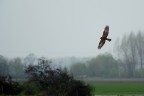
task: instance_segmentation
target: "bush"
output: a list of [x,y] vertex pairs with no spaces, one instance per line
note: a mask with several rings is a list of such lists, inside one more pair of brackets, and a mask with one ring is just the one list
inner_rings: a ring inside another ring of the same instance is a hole
[[19,83],[12,81],[11,76],[7,75],[8,76],[0,76],[0,94],[3,95],[1,94],[10,95],[15,95],[19,94],[22,90],[21,85],[20,87]]
[[39,93],[40,92],[38,88],[35,83],[28,82],[24,82],[22,85],[23,90],[22,93],[22,94],[27,95],[34,95]]
[[35,83],[41,92],[43,92],[43,95],[50,96],[91,96],[91,88],[83,83],[83,82],[75,80],[74,80],[73,76],[69,75],[67,71],[60,68],[54,68],[51,66],[51,62],[47,60],[43,59],[39,59],[39,61],[38,65],[32,65],[28,66],[27,70],[26,68],[26,73],[29,74],[29,82],[31,82]]

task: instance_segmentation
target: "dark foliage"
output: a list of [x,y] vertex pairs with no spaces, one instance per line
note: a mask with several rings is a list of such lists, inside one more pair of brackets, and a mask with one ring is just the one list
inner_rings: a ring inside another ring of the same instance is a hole
[[36,85],[35,83],[31,82],[24,82],[22,85],[23,90],[21,94],[26,95],[34,95],[39,93],[40,91]]
[[26,73],[29,74],[30,77],[29,81],[31,81],[35,83],[41,91],[42,93],[43,91],[43,95],[52,96],[88,96],[92,95],[90,94],[91,92],[91,88],[89,86],[85,85],[84,84],[83,82],[79,81],[73,79],[73,76],[69,75],[67,71],[60,68],[54,68],[51,66],[51,62],[47,60],[43,59],[39,59],[39,61],[38,65],[31,65],[26,69]]
[[12,81],[11,76],[7,75],[8,76],[0,76],[0,94],[11,95],[16,95],[20,93],[22,89],[21,89],[20,85],[16,82]]

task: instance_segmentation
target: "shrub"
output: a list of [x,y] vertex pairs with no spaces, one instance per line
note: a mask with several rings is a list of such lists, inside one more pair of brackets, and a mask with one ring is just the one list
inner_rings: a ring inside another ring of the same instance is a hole
[[41,92],[43,92],[43,95],[50,96],[91,96],[91,88],[83,83],[83,82],[76,80],[74,80],[73,76],[69,75],[67,71],[60,68],[54,68],[51,66],[51,62],[47,60],[43,59],[39,59],[39,61],[38,65],[29,65],[27,69],[26,68],[26,73],[29,74],[29,82],[31,82],[35,83]]

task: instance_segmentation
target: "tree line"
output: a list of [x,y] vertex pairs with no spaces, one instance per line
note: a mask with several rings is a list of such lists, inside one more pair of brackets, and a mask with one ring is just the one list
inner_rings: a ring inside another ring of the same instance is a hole
[[[134,34],[134,32],[132,32],[123,36],[121,39],[117,39],[114,47],[115,49],[114,53],[117,53],[117,59],[110,53],[100,54],[97,56],[87,61],[83,62],[76,63],[71,65],[69,72],[73,74],[75,78],[76,77],[80,78],[87,77],[95,77],[114,78],[143,78],[144,76],[144,33],[140,31],[138,33]],[[23,59],[19,57],[11,59],[9,59],[1,55],[0,56],[0,73],[1,75],[8,74],[12,76],[12,77],[16,79],[19,78],[25,78],[26,76],[24,70],[28,65],[37,63],[37,59],[35,55],[34,54],[30,54],[24,58]]]
[[39,58],[37,64],[31,64],[27,66],[26,65],[25,72],[27,75],[26,80],[24,81],[14,81],[10,75],[8,74],[0,74],[0,95],[15,95],[20,96],[18,95],[24,96],[28,95],[41,96],[92,96],[92,87],[79,80],[75,80],[72,75],[68,74],[67,70],[57,67],[57,68],[52,66],[51,64],[51,60],[48,60],[44,58]]
[[70,70],[74,75],[76,78],[93,77],[110,78],[144,78],[144,32],[143,34],[140,30],[137,34],[134,34],[134,32],[128,33],[130,34],[124,35],[121,39],[117,39],[115,45],[114,44],[115,49],[114,53],[117,53],[117,59],[109,53],[103,54],[101,54],[84,63],[76,63],[72,65]]
[[27,76],[26,75],[24,71],[27,66],[31,64],[34,64],[36,60],[36,56],[33,54],[29,54],[29,55],[22,59],[23,58],[18,57],[10,59],[5,57],[1,55],[0,56],[0,75],[5,76],[5,75],[9,75],[13,77],[15,79],[23,79]]
[[[87,77],[95,77],[114,78],[143,78],[144,76],[144,33],[140,31],[139,32],[135,34],[136,33],[132,32],[123,36],[121,39],[117,39],[115,44],[114,47],[115,48],[114,53],[117,53],[117,58],[113,58],[115,57],[110,53],[100,54],[97,56],[87,61],[83,62],[76,63],[71,65],[68,71],[74,75],[74,77],[80,78]],[[17,57],[17,58],[10,59],[0,55],[0,74],[3,75],[8,74],[12,76],[13,78],[17,79],[17,78],[21,79],[26,77],[24,70],[28,65],[37,63],[37,59],[35,55],[34,54],[30,54],[24,58]]]
[[[109,53],[101,54],[85,62],[81,62],[73,64],[72,65],[69,70],[65,68],[65,69],[58,67],[52,66],[52,60],[38,59],[36,57],[33,53],[29,55],[24,58],[17,57],[17,58],[10,59],[0,55],[0,94],[15,95],[19,94],[32,95],[36,95],[36,94],[49,96],[91,96],[91,90],[92,90],[89,86],[84,84],[82,81],[76,80],[73,78],[87,78],[91,77],[108,78],[144,78],[144,34],[140,31],[136,34],[133,33],[135,32],[128,33],[130,34],[125,35],[120,39],[116,40],[115,49],[115,53],[117,53],[117,59],[113,57],[113,55]],[[26,81],[20,81],[21,83],[17,82],[17,80],[23,80],[26,79]]]

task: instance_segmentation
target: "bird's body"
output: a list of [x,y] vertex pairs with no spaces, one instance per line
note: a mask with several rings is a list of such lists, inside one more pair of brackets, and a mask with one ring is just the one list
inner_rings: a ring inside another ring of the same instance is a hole
[[107,38],[107,37],[109,33],[109,26],[106,26],[103,32],[103,34],[101,38],[99,39],[101,39],[98,46],[98,49],[101,49],[103,45],[104,45],[106,40],[111,41],[111,39]]

